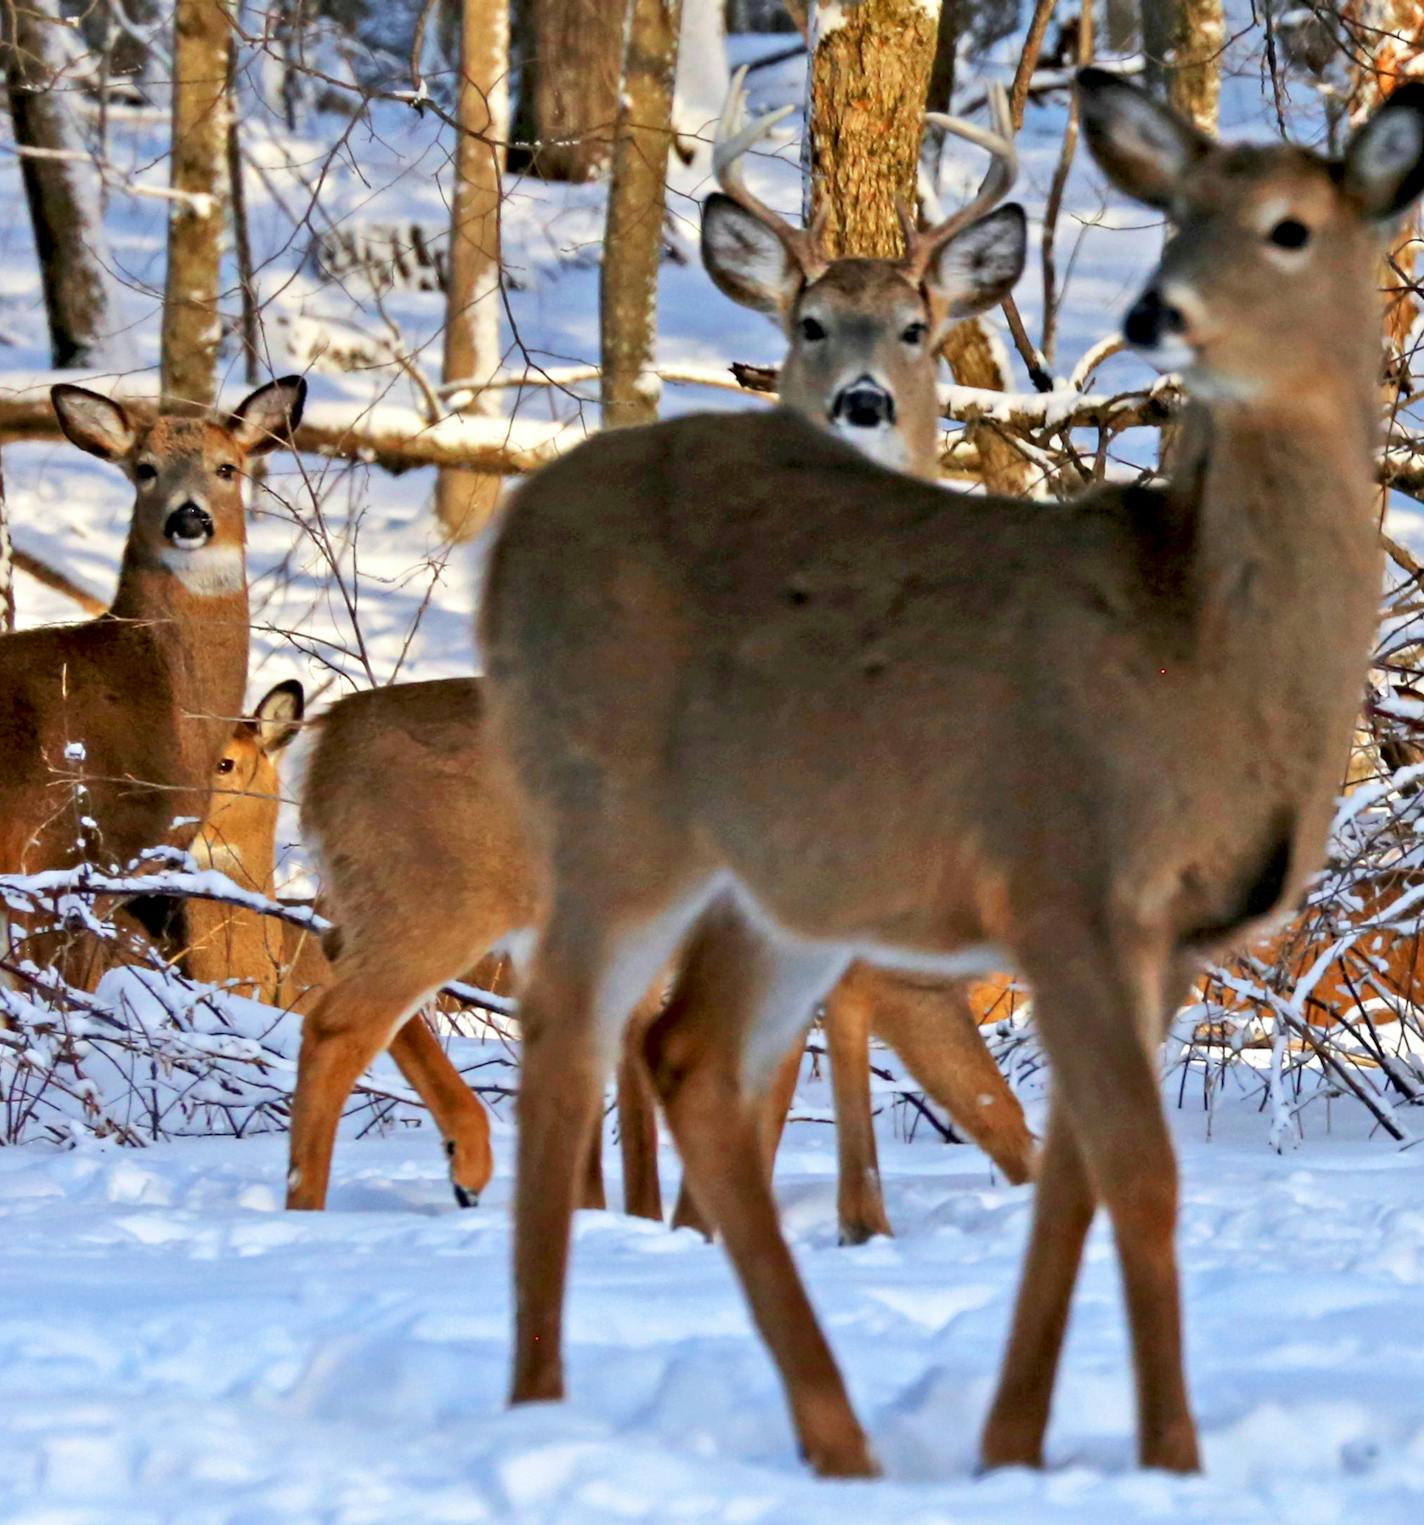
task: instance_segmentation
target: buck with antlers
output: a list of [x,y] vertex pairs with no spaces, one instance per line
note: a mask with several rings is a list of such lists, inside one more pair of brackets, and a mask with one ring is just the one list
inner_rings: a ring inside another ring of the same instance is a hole
[[1014,1327],[982,1446],[985,1464],[1040,1463],[1054,1376],[1085,1236],[1098,1203],[1110,1213],[1132,1334],[1142,1464],[1185,1471],[1199,1464],[1183,1369],[1175,1237],[1177,1174],[1157,1079],[1157,1043],[1204,955],[1288,907],[1320,860],[1362,690],[1382,571],[1374,514],[1381,241],[1424,186],[1424,85],[1402,85],[1333,162],[1294,146],[1218,146],[1139,89],[1094,69],[1078,80],[1085,137],[1118,190],[1171,216],[1176,231],[1125,325],[1130,342],[1183,369],[1196,398],[1168,486],[1106,486],[1054,506],[960,496],[885,470],[784,409],[754,417],[697,417],[596,437],[527,482],[513,499],[493,551],[482,617],[491,728],[546,877],[536,949],[521,1003],[523,1043],[517,1193],[514,1401],[563,1395],[562,1316],[574,1187],[609,1054],[646,982],[675,958],[677,987],[646,1038],[646,1058],[697,1197],[723,1235],[761,1332],[781,1370],[802,1451],[820,1473],[865,1476],[875,1463],[782,1237],[759,1155],[757,1095],[808,1005],[858,957],[947,973],[985,960],[1025,975],[1054,1078],[1052,1111]]
[[[318,724],[303,787],[303,829],[324,867],[324,894],[342,935],[335,984],[306,1021],[293,1126],[288,1206],[316,1209],[324,1204],[337,1120],[357,1075],[431,991],[456,978],[493,944],[538,918],[538,885],[511,794],[489,754],[482,682],[472,679],[394,686],[343,699]],[[821,260],[812,235],[792,229],[746,190],[739,161],[785,113],[739,128],[743,95],[740,75],[730,92],[714,159],[722,194],[710,198],[704,222],[703,258],[717,283],[737,299],[782,316],[791,343],[781,380],[785,399],[819,427],[845,432],[871,454],[933,476],[936,457],[935,357],[945,324],[1001,300],[1023,265],[1025,229],[1017,206],[984,215],[1006,193],[1015,172],[1011,140],[948,117],[935,120],[990,151],[993,165],[974,203],[933,229],[914,234],[905,260]],[[1020,1108],[983,1044],[962,994],[949,985],[929,990],[861,966],[832,1001],[832,1030],[851,1037],[837,1076],[860,1079],[841,1219],[847,1239],[888,1228],[879,1195],[865,1066],[866,1025],[873,1010],[882,1036],[911,1052],[916,1077],[1015,1182],[1028,1177],[1034,1149]],[[458,1198],[471,1200],[488,1177],[488,1123],[438,1045],[412,1057],[401,1038],[391,1052],[416,1088],[436,1101]],[[653,1115],[637,1074],[623,1072],[620,1087],[627,1206],[637,1213],[660,1216]],[[590,1156],[585,1203],[602,1204],[597,1152]],[[649,1021],[660,1000],[651,977],[632,1030]],[[679,1221],[698,1221],[690,1202],[682,1203]],[[434,915],[428,899],[431,884],[441,886]]]
[[57,385],[51,395],[63,432],[80,448],[125,470],[136,494],[117,590],[108,612],[86,623],[29,630],[0,638],[0,867],[6,873],[32,872],[89,860],[122,867],[151,846],[188,846],[207,810],[213,771],[243,704],[249,641],[242,483],[246,462],[288,440],[301,415],[306,383],[291,376],[257,389],[227,418],[178,417],[136,418],[121,404],[74,385]]

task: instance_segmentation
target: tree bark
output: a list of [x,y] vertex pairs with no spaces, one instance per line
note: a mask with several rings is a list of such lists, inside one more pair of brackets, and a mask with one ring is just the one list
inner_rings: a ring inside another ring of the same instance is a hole
[[521,100],[516,133],[534,173],[545,179],[579,182],[595,179],[610,160],[617,107],[625,17],[623,0],[523,0],[521,12]]
[[14,559],[9,529],[8,510],[4,487],[3,464],[0,464],[0,631],[8,632],[15,630],[16,610],[14,592]]
[[923,114],[938,38],[938,3],[915,0],[818,0],[812,15],[806,177],[809,218],[825,214],[822,246],[826,255],[895,258],[903,248],[895,201],[915,206]]
[[1220,55],[1227,39],[1222,0],[1142,0],[1142,31],[1148,84],[1164,95],[1179,111],[1203,130],[1214,134],[1218,122],[1220,85]]
[[224,222],[223,210],[229,111],[227,90],[230,19],[225,0],[175,0],[171,185],[191,199],[173,202],[169,217],[167,274],[161,336],[161,387],[168,404],[181,410],[211,407],[217,396],[217,366],[222,330],[218,302]]
[[[20,163],[40,270],[54,368],[116,367],[127,361],[127,345],[115,337],[121,329],[93,170],[79,161],[22,155]],[[61,82],[65,66],[65,29],[55,0],[28,0],[6,9],[3,50],[6,86],[15,142],[19,147],[81,156],[85,150]]]
[[[507,133],[508,13],[504,0],[463,0],[457,116],[459,127],[454,158],[443,381],[471,381],[476,389],[465,411],[491,417],[500,410],[497,394],[479,389],[497,372],[500,360],[500,242],[499,219],[504,140]],[[436,512],[443,531],[453,539],[469,539],[478,533],[493,512],[500,488],[500,477],[461,466],[443,469],[437,479]]]
[[600,281],[601,391],[605,427],[652,422],[657,416],[660,387],[652,369],[655,362],[658,266],[661,251],[668,156],[672,141],[672,115],[682,0],[630,0],[627,36]]

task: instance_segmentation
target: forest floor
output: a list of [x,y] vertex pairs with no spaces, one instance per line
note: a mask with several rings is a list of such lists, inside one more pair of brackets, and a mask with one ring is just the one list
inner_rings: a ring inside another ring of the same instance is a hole
[[[41,1145],[0,1152],[0,1478],[0,1519],[19,1522],[206,1522],[677,1521],[1117,1522],[1163,1520],[1389,1525],[1424,1519],[1424,1156],[1369,1140],[1337,1109],[1334,1129],[1281,1156],[1265,1147],[1261,1117],[1243,1104],[1218,1107],[1209,1139],[1201,1111],[1174,1113],[1183,1159],[1182,1256],[1192,1388],[1204,1446],[1205,1476],[1184,1480],[1134,1469],[1132,1388],[1110,1235],[1095,1228],[1075,1310],[1043,1471],[975,1476],[976,1443],[1002,1348],[1032,1194],[1000,1184],[978,1151],[921,1140],[882,1146],[889,1211],[900,1237],[849,1249],[836,1245],[833,1132],[821,1122],[793,1122],[776,1176],[788,1234],[887,1476],[875,1485],[818,1482],[798,1459],[778,1384],[718,1246],[613,1212],[578,1215],[568,1322],[569,1401],[507,1411],[511,1135],[497,1132],[498,1173],[479,1209],[456,1210],[429,1130],[341,1144],[330,1212],[306,1217],[281,1212],[284,1140],[192,1140],[135,1153],[93,1145],[61,1154]],[[665,1151],[665,1188],[675,1185],[675,1159]]]

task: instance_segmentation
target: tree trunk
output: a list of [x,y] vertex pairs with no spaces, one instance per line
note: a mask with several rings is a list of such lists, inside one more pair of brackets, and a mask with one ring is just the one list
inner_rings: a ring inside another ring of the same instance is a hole
[[1226,40],[1222,0],[1142,0],[1142,32],[1148,85],[1165,95],[1180,112],[1205,131],[1214,133],[1217,125],[1220,87],[1220,56]]
[[938,0],[818,0],[812,17],[807,146],[808,216],[826,215],[822,244],[826,255],[895,258],[903,249],[895,201],[915,205],[924,108],[938,39]]
[[222,332],[218,302],[224,222],[223,195],[227,169],[229,14],[223,0],[175,0],[171,185],[190,199],[172,202],[168,226],[168,260],[161,340],[161,390],[168,405],[184,409],[209,408],[217,397],[217,365]]
[[627,38],[600,281],[601,391],[605,427],[652,422],[657,416],[659,388],[654,374],[658,275],[681,13],[681,0],[630,0]]
[[14,592],[14,559],[9,529],[8,510],[5,493],[3,468],[0,464],[0,631],[9,632],[15,630],[16,610]]
[[[128,361],[128,346],[118,335],[121,327],[93,171],[83,162],[22,155],[20,164],[33,230],[55,368],[120,367]],[[54,86],[65,75],[67,29],[61,21],[56,0],[29,0],[7,9],[3,49],[6,84],[15,144],[52,153],[83,155],[85,149],[69,106],[71,86]]]
[[[1357,125],[1370,115],[1414,69],[1424,48],[1424,0],[1347,0],[1341,17],[1351,44],[1348,108],[1351,121]],[[1413,275],[1419,244],[1419,213],[1411,212],[1402,224],[1385,261],[1380,282],[1384,293],[1386,336],[1396,357],[1403,354],[1420,307],[1413,289]]]
[[521,0],[521,98],[516,134],[533,172],[545,179],[579,182],[595,179],[611,157],[621,67],[625,13],[624,0]]
[[[497,393],[481,389],[500,364],[500,259],[499,212],[503,158],[501,146],[507,134],[508,11],[504,0],[463,0],[457,118],[460,125],[454,159],[443,380],[472,382],[476,389],[466,411],[489,416],[499,412]],[[436,512],[443,530],[453,539],[468,539],[478,533],[495,507],[501,478],[467,468],[445,468],[437,479]]]

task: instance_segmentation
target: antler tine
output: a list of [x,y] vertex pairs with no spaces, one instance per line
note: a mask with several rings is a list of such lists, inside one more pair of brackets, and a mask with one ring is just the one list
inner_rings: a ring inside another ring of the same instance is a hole
[[788,105],[740,126],[746,101],[745,80],[748,70],[744,65],[732,76],[713,148],[713,169],[719,186],[725,194],[775,234],[800,267],[806,279],[811,280],[824,270],[825,263],[819,252],[816,229],[806,230],[789,223],[752,193],[746,183],[740,161],[755,144],[767,138],[774,128],[795,110],[794,105]]
[[934,227],[922,231],[907,243],[906,260],[918,277],[934,252],[964,228],[984,215],[1002,200],[1017,179],[1018,163],[1007,93],[1001,84],[995,83],[989,87],[988,98],[992,128],[982,128],[966,120],[935,112],[926,112],[924,120],[984,149],[991,155],[991,162],[977,193],[971,202]]

